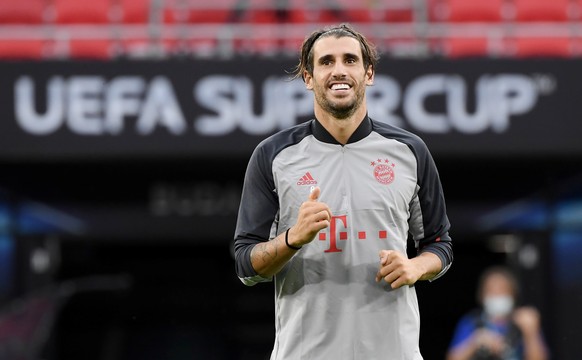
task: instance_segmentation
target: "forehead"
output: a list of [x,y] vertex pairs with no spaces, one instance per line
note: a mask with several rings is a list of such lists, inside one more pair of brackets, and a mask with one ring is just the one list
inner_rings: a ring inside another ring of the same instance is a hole
[[486,279],[484,286],[484,292],[487,293],[499,294],[504,293],[512,293],[512,285],[510,281],[504,276],[500,274],[493,274]]
[[313,46],[313,50],[314,60],[326,56],[342,56],[346,54],[354,54],[360,57],[362,57],[361,47],[359,41],[353,37],[345,36],[338,38],[332,35],[318,39]]

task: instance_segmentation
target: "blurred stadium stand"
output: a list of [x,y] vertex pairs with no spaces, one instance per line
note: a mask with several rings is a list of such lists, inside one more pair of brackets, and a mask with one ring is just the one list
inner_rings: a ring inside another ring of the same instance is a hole
[[71,0],[0,0],[0,57],[14,59],[65,59],[166,58],[179,56],[225,58],[242,55],[260,56],[293,55],[306,34],[322,24],[351,22],[378,44],[380,51],[399,57],[425,57],[430,56],[450,58],[482,56],[518,58],[544,56],[571,57],[580,56],[579,41],[581,34],[581,0],[500,0],[478,1],[454,0],[340,1],[272,0],[220,0],[209,2],[190,0],[97,0],[86,2]]

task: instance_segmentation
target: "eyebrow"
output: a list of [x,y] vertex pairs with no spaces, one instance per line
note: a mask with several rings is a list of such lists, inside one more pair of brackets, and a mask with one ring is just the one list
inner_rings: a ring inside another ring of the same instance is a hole
[[[357,55],[352,53],[345,53],[343,56],[344,59],[354,59],[358,60],[361,58]],[[322,56],[318,59],[318,63],[321,63],[327,60],[333,60],[334,57],[330,54]]]

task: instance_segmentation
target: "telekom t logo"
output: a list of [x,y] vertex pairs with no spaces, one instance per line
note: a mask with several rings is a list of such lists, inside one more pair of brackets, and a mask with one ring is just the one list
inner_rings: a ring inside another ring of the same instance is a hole
[[[346,231],[338,231],[338,224],[343,225],[343,229],[347,230],[347,215],[341,215],[339,216],[332,216],[330,221],[329,232],[329,248],[323,252],[328,253],[333,253],[342,252],[343,250],[337,247],[337,241],[340,240],[344,241],[348,239],[348,232]],[[385,239],[389,236],[387,230],[380,230],[377,232],[379,240]],[[357,236],[358,240],[366,240],[367,236],[367,231],[358,231]],[[327,232],[319,232],[319,241],[327,241]]]
[[[331,252],[342,252],[342,250],[337,247],[337,236],[338,234],[336,230],[336,221],[339,220],[343,225],[344,229],[347,229],[347,215],[343,215],[339,216],[332,216],[331,218],[329,230],[330,230],[330,244],[329,248],[325,251],[326,253]],[[347,232],[342,230],[339,234],[339,240],[347,240]],[[319,235],[319,241],[326,241],[326,233],[322,232]]]

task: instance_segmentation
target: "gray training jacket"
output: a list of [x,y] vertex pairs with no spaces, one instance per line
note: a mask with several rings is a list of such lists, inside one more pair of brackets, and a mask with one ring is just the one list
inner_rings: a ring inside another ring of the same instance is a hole
[[[406,286],[393,291],[386,282],[376,283],[375,276],[379,267],[379,250],[391,249],[406,253],[407,240],[410,233],[419,252],[428,251],[438,255],[444,265],[439,277],[450,267],[453,257],[444,197],[437,170],[425,143],[417,136],[388,124],[376,122],[366,117],[345,146],[339,144],[316,119],[273,134],[258,145],[252,155],[246,171],[234,242],[236,273],[245,285],[274,280],[276,337],[271,360],[320,359],[363,360],[385,359],[414,360],[422,359],[419,349],[420,318],[415,288]],[[273,279],[260,277],[249,262],[252,246],[273,238],[295,224],[300,205],[307,200],[312,186],[321,187],[320,201],[327,203],[333,215],[330,227],[321,231],[312,242],[304,246]]]

